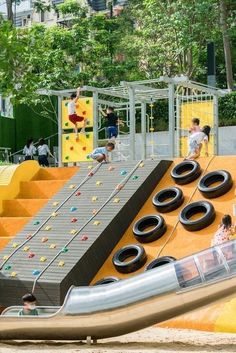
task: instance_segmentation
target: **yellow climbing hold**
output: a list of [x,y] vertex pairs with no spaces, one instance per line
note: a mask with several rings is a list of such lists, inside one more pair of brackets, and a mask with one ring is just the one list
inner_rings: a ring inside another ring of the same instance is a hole
[[75,187],[74,183],[73,185],[72,183],[70,186],[69,184],[69,189],[74,189]]
[[94,221],[93,225],[97,226],[100,225],[100,221]]
[[63,261],[59,261],[58,265],[59,267],[63,267],[65,264],[65,262]]
[[12,277],[16,277],[17,273],[15,272],[11,272],[10,276]]
[[94,167],[91,165],[89,165],[88,168],[90,170]]
[[13,243],[12,247],[15,248],[17,248],[19,244],[17,243]]
[[51,217],[55,217],[59,214],[57,212],[52,212]]
[[151,128],[149,129],[151,133],[152,132],[154,131],[154,128]]
[[56,248],[56,244],[52,244],[48,247],[51,249],[55,249]]
[[58,206],[59,204],[59,202],[55,201],[54,203],[53,201],[53,206]]
[[144,163],[142,161],[139,166],[139,167],[143,168],[141,167],[144,167]]
[[102,184],[102,182],[101,181],[97,181],[96,184],[96,186],[101,186]]
[[23,251],[27,252],[28,250],[29,252],[30,247],[29,246],[25,246],[23,249]]
[[44,262],[48,259],[47,258],[43,256],[44,257],[40,257],[40,262]]
[[97,196],[93,196],[92,198],[92,202],[96,202],[98,199],[98,197]]
[[45,229],[47,231],[49,231],[53,228],[50,226],[46,226]]
[[72,229],[70,232],[70,234],[74,235],[75,233],[76,235],[77,231],[76,229]]
[[8,260],[9,258],[9,256],[8,255],[4,255],[3,258],[3,260]]
[[113,202],[115,203],[119,203],[120,201],[120,199],[119,198],[115,198]]

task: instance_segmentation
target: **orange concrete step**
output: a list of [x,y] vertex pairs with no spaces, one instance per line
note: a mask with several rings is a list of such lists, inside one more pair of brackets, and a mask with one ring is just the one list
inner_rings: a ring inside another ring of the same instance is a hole
[[10,236],[16,235],[31,219],[31,217],[0,217],[0,232],[1,236],[5,237]]
[[34,178],[33,180],[67,180],[71,178],[79,169],[78,167],[64,167],[60,168],[41,168]]
[[17,199],[13,200],[4,200],[3,203],[3,208],[4,210],[1,216],[10,217],[31,217],[37,213],[45,204],[48,200],[49,199]]
[[21,190],[18,196],[18,198],[23,199],[49,199],[57,192],[62,188],[66,181],[64,180],[42,180],[38,181],[21,182],[20,190]]

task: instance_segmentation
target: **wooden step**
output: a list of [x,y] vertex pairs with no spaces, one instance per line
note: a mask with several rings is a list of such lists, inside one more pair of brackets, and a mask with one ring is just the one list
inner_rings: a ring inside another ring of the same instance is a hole
[[37,213],[46,203],[49,199],[16,199],[14,200],[4,200],[3,203],[3,210],[4,210],[1,216],[10,217],[31,217]]

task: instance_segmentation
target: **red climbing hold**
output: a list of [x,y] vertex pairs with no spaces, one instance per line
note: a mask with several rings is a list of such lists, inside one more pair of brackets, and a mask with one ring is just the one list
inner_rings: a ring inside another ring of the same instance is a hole
[[84,235],[83,235],[81,239],[83,241],[84,241],[88,240],[88,236]]
[[76,218],[72,218],[71,221],[71,223],[75,223],[79,220]]
[[31,252],[28,254],[28,258],[32,258],[36,255],[35,254]]
[[70,148],[71,152],[74,148],[72,145]]
[[75,196],[80,196],[81,194],[81,192],[76,192]]
[[89,176],[93,176],[94,174],[95,173],[91,172],[87,175]]
[[83,111],[82,114],[85,115],[86,115],[86,111]]
[[87,147],[85,146],[81,149],[84,151],[86,151]]

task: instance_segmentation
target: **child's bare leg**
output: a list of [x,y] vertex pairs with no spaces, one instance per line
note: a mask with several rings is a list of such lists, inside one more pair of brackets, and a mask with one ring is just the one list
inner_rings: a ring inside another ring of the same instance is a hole
[[78,130],[77,123],[75,123],[74,131],[75,131],[76,136],[78,136]]
[[88,119],[84,119],[83,127],[81,128],[80,132],[83,133],[85,132],[85,128],[87,125],[87,123]]
[[101,154],[96,157],[96,161],[100,163],[104,161],[105,160],[104,155]]

